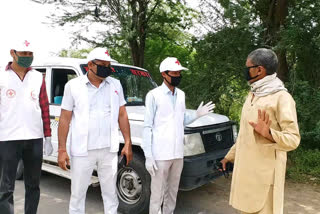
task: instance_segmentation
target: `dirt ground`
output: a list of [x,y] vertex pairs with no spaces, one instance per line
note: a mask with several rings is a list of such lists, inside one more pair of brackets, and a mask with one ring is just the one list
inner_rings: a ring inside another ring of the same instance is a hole
[[[228,204],[231,178],[227,179],[221,177],[213,182],[191,191],[186,192],[180,191],[178,195],[177,205],[175,214],[239,214]],[[39,205],[38,214],[67,214],[70,196],[70,180],[50,174],[47,174],[41,177],[41,196]],[[285,203],[284,214],[320,214],[320,185],[316,186],[308,184],[298,184],[288,181],[287,180],[285,191]],[[90,187],[87,194],[86,203],[86,213],[91,214],[103,214],[103,204],[102,202],[100,188],[96,188]],[[15,198],[15,213],[19,214],[23,213],[24,207],[24,186],[23,181],[16,181]]]
[[[177,213],[181,214],[186,213],[207,214],[211,213],[218,214],[236,214],[240,213],[236,211],[228,205],[230,186],[231,178],[227,179],[221,177],[214,182],[201,187],[201,188],[188,192],[179,192],[178,200],[177,205]],[[284,214],[320,214],[320,185],[305,184],[295,183],[287,179],[285,187],[285,195]]]

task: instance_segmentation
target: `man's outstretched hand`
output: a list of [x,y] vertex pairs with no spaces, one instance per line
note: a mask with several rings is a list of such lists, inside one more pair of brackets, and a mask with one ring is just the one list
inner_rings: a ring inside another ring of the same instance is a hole
[[258,113],[258,119],[257,123],[250,121],[249,120],[249,124],[254,128],[254,131],[273,142],[274,142],[274,140],[271,134],[270,129],[271,123],[272,123],[270,119],[269,121],[269,117],[268,112],[267,114],[265,110],[261,111],[259,108]]

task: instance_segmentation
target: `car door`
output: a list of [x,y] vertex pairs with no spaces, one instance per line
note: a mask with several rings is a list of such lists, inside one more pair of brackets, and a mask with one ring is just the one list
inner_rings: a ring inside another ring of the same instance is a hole
[[53,67],[55,66],[48,68],[47,75],[48,76],[47,80],[50,81],[50,87],[47,91],[49,100],[50,112],[51,123],[52,139],[52,143],[54,150],[54,151],[51,158],[50,159],[53,157],[57,157],[58,155],[58,129],[59,119],[61,111],[61,104],[63,97],[65,84],[72,79],[77,77],[78,73],[74,68],[70,67]]

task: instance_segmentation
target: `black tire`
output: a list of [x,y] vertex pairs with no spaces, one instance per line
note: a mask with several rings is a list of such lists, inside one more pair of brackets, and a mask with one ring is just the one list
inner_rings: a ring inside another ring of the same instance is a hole
[[[150,193],[150,189],[151,179],[149,174],[145,168],[145,161],[144,157],[140,154],[134,153],[133,160],[128,167],[120,168],[118,170],[117,187],[119,202],[119,211],[124,214],[147,214],[149,211]],[[127,190],[131,190],[129,189],[133,189],[133,193],[128,194]],[[127,183],[121,187],[120,184],[124,184],[123,182]],[[131,179],[134,181],[127,181]],[[136,197],[130,197],[134,195]]]
[[21,159],[18,163],[16,175],[16,180],[22,180],[23,178],[24,165],[22,160]]

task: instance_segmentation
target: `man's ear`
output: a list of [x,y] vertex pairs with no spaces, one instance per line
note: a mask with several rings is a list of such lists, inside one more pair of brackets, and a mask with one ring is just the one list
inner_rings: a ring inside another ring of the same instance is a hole
[[93,65],[92,61],[90,61],[88,62],[88,66],[89,68],[93,67],[94,63]]
[[164,78],[166,75],[166,73],[165,72],[161,72],[162,77]]
[[14,50],[12,48],[10,51],[10,54],[13,58],[15,55]]
[[266,75],[267,74],[266,70],[263,66],[259,66],[259,70],[258,73],[259,75],[263,74]]

